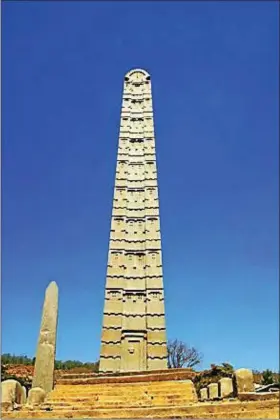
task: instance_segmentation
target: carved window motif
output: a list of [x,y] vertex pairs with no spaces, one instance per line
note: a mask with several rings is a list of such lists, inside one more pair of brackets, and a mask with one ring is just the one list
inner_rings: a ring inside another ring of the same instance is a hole
[[128,257],[129,261],[133,261],[131,260],[133,259],[131,253]]
[[131,293],[127,293],[126,296],[128,300],[131,300],[133,295]]
[[152,259],[155,260],[156,258],[156,254],[154,253],[150,254],[152,255]]
[[119,174],[123,175],[124,173],[125,166],[125,162],[123,161],[119,161],[118,166],[118,168]]
[[158,299],[160,294],[158,293],[160,292],[151,292],[151,297],[154,299]]
[[123,98],[123,108],[124,110],[128,108],[129,106],[129,99],[127,98]]
[[118,253],[114,253],[113,256],[113,257],[116,262],[119,258],[119,254]]

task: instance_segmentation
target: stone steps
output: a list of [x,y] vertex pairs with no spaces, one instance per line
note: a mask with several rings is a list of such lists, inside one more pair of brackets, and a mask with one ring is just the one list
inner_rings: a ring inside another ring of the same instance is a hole
[[92,384],[94,385],[70,385],[72,384],[67,385],[63,385],[55,386],[56,391],[68,391],[72,390],[73,392],[82,391],[86,391],[90,389],[103,390],[114,390],[117,388],[125,392],[130,389],[132,390],[153,389],[166,390],[170,389],[171,390],[181,388],[185,388],[183,387],[190,382],[188,381],[180,382],[174,382],[168,383],[170,382],[155,383],[151,383],[123,384],[111,386],[102,384],[100,385]]
[[211,403],[198,403],[182,407],[158,407],[146,408],[108,409],[89,409],[69,410],[68,408],[53,410],[52,411],[40,410],[28,411],[25,407],[21,411],[7,412],[2,412],[2,418],[45,418],[47,419],[54,418],[58,419],[63,418],[112,418],[118,419],[123,418],[128,418],[141,419],[149,417],[156,418],[168,418],[172,417],[190,419],[230,418],[257,419],[279,419],[279,411],[278,400],[272,401],[233,402]]
[[125,396],[121,397],[103,398],[96,397],[94,398],[86,398],[82,397],[72,398],[65,398],[61,399],[57,398],[53,398],[52,400],[48,400],[44,403],[51,405],[59,403],[66,403],[68,402],[72,404],[81,403],[95,404],[96,403],[116,403],[114,404],[121,403],[126,403],[126,402],[135,404],[145,402],[143,401],[151,402],[155,405],[156,404],[162,405],[171,401],[178,404],[182,401],[186,402],[190,402],[188,397],[180,396],[169,396],[165,397],[161,396],[157,397],[150,396],[139,398],[132,398]]
[[179,382],[143,383],[134,384],[106,385],[57,385],[53,391],[49,395],[48,399],[68,397],[79,397],[112,396],[116,397],[122,395],[136,396],[139,398],[147,394],[156,396],[159,395],[180,395],[189,394],[193,387],[192,383],[189,381],[183,381]]
[[146,389],[142,390],[128,390],[127,392],[120,389],[118,393],[117,390],[106,390],[98,392],[97,390],[89,390],[85,392],[81,391],[76,392],[72,391],[71,392],[61,391],[49,394],[51,396],[55,396],[60,397],[67,396],[71,397],[72,396],[86,396],[91,397],[89,396],[103,395],[114,396],[123,394],[132,396],[135,395],[137,396],[150,394],[155,395],[160,395],[162,394],[167,395],[171,395],[178,394],[182,395],[182,393],[188,392],[188,388],[183,388],[179,389],[177,388],[173,390],[166,389],[166,390],[161,389],[149,390]]
[[56,385],[55,389],[50,393],[42,407],[48,409],[57,411],[66,409],[76,411],[87,410],[89,411],[97,409],[124,409],[146,407],[159,407],[184,406],[190,403],[198,401],[193,384],[190,380],[175,382],[174,381],[156,382],[140,382],[131,384],[125,383],[126,384],[78,385]]
[[187,395],[177,394],[168,394],[163,396],[161,395],[144,394],[140,395],[126,395],[121,396],[117,395],[91,395],[87,396],[83,395],[77,396],[51,396],[45,400],[48,403],[57,402],[61,401],[62,402],[67,401],[71,402],[88,401],[113,401],[124,400],[137,401],[145,399],[146,400],[158,400],[160,399],[167,400],[171,399],[176,400],[187,398]]
[[181,392],[167,393],[166,394],[153,392],[145,393],[141,392],[137,393],[120,393],[122,394],[112,393],[108,394],[108,393],[101,394],[95,393],[90,393],[84,394],[86,393],[58,394],[50,394],[46,401],[63,399],[72,398],[94,399],[99,398],[108,399],[116,399],[125,397],[126,398],[134,398],[138,399],[145,398],[149,398],[154,397],[152,398],[166,397],[168,398],[173,396],[180,397],[184,396],[189,398],[193,395],[189,391],[185,390],[185,392]]
[[126,383],[114,384],[80,384],[76,385],[76,384],[72,385],[71,383],[67,384],[59,384],[55,385],[55,390],[70,390],[71,387],[76,390],[80,390],[93,389],[95,388],[100,390],[105,389],[122,389],[126,390],[130,388],[133,389],[137,389],[150,388],[157,389],[155,388],[162,389],[173,389],[178,387],[183,386],[187,383],[189,383],[189,380],[183,380],[179,381],[149,382]]
[[54,410],[62,409],[67,407],[73,410],[88,409],[94,410],[92,409],[101,408],[105,409],[108,408],[120,408],[124,409],[125,408],[154,407],[158,407],[162,406],[166,407],[171,406],[184,406],[189,404],[189,402],[186,398],[185,400],[181,399],[180,401],[173,400],[167,401],[162,400],[160,401],[141,401],[143,402],[136,401],[132,401],[128,400],[113,402],[115,401],[100,401],[89,403],[91,402],[77,402],[74,404],[70,402],[63,402],[49,403],[51,404],[45,403],[42,407],[42,409],[46,409],[50,408]]

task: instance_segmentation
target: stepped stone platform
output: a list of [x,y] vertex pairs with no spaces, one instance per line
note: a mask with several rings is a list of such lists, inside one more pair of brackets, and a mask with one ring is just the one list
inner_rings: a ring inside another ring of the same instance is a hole
[[42,405],[30,407],[25,405],[13,411],[2,411],[2,418],[27,419],[32,418],[36,419],[95,418],[113,419],[176,418],[205,419],[216,418],[279,419],[279,399],[251,401],[229,400],[199,403],[192,379],[196,373],[187,369],[178,369],[174,371],[141,372],[137,374],[104,375],[84,374],[63,374],[56,378],[56,384],[54,390],[50,392]]

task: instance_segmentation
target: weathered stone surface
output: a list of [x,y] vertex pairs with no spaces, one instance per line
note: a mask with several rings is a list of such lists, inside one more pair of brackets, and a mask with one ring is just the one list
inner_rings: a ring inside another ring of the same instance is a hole
[[222,378],[218,381],[219,389],[219,397],[224,398],[231,397],[233,394],[233,382],[231,378]]
[[218,383],[212,383],[207,386],[208,390],[208,398],[211,400],[217,399],[219,397],[218,392]]
[[17,412],[5,413],[4,419],[10,418],[13,419],[65,419],[70,418],[79,419],[83,418],[100,419],[157,419],[214,419],[275,419],[279,419],[279,400],[261,401],[246,401],[242,402],[238,401],[224,402],[225,403],[214,402],[202,404],[191,403],[186,405],[186,403],[181,404],[173,403],[165,406],[152,404],[152,406],[126,407],[113,405],[113,408],[99,408],[92,404],[92,399],[91,401],[80,403],[75,403],[75,410],[71,407],[65,407],[65,405],[58,406],[50,406],[50,411],[47,409],[21,410]]
[[22,389],[21,385],[18,381],[11,379],[1,382],[1,399],[2,407],[6,409],[7,410],[13,410],[16,404],[21,404]]
[[27,397],[27,391],[25,386],[21,386],[21,392],[22,390],[21,395],[20,404],[23,405],[26,403]]
[[233,380],[234,390],[236,396],[240,393],[245,392],[255,392],[254,381],[252,370],[243,368],[240,369],[236,370],[235,369]]
[[47,288],[45,294],[45,299],[43,308],[41,325],[36,356],[32,388],[42,388],[45,392],[49,392],[53,389],[54,379],[54,367],[56,348],[57,322],[58,314],[58,288],[56,282],[51,282]]
[[205,386],[205,388],[200,389],[200,400],[202,401],[206,401],[208,398],[208,390]]
[[[120,130],[110,238],[108,260],[102,336],[100,356],[100,372],[134,372],[167,368],[167,358],[165,324],[165,311],[163,287],[160,225],[159,210],[159,197],[158,193],[151,83],[149,73],[140,69],[135,69],[126,74],[124,84]],[[114,350],[107,346],[113,342]],[[113,334],[112,329],[118,330],[118,334]]]
[[46,396],[46,392],[42,388],[38,387],[34,387],[33,389],[32,387],[28,394],[27,404],[30,406],[34,406],[42,404],[44,401]]

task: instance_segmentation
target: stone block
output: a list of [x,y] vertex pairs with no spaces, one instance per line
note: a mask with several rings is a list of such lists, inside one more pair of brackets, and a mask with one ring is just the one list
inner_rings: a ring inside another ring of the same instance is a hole
[[18,381],[11,379],[1,382],[1,402],[3,407],[8,410],[13,410],[16,404],[21,404],[22,394],[22,389],[21,385]]
[[115,315],[121,314],[122,312],[123,304],[122,300],[115,300],[111,299],[111,300],[106,299],[105,302],[104,309],[104,313],[110,315],[110,314]]
[[252,370],[243,368],[234,371],[233,382],[235,396],[238,396],[239,393],[246,392],[255,392],[254,381]]
[[163,315],[165,311],[163,297],[161,300],[160,297],[156,300],[154,300],[148,301],[147,306],[147,313],[158,315]]
[[219,397],[224,398],[228,398],[232,396],[233,394],[233,382],[231,378],[228,378],[224,377],[226,378],[222,378],[218,381],[219,389]]
[[155,358],[156,359],[148,358],[147,365],[148,363],[147,369],[148,371],[159,370],[167,369],[167,359],[165,358],[161,359]]
[[116,343],[112,344],[111,343],[107,344],[106,343],[102,343],[101,346],[101,354],[107,357],[114,357],[114,358],[119,356],[121,350],[120,343]]
[[103,318],[103,326],[107,328],[114,327],[114,328],[123,326],[122,325],[122,315],[109,315],[105,314]]
[[165,318],[163,314],[161,315],[147,315],[147,327],[152,330],[155,329],[161,329],[165,328]]
[[147,354],[152,358],[158,357],[160,358],[167,357],[167,349],[165,341],[164,343],[160,344],[151,344],[149,343],[147,347]]
[[42,404],[44,401],[46,396],[46,392],[41,388],[39,387],[34,387],[33,389],[32,387],[28,394],[28,398],[27,402],[29,406],[34,406]]
[[200,400],[202,401],[206,401],[208,398],[208,390],[205,386],[205,388],[200,389]]
[[101,337],[102,342],[107,343],[111,342],[112,343],[120,342],[121,338],[121,330],[119,329],[107,329],[103,328],[102,335],[102,339]]
[[105,372],[119,372],[120,370],[120,357],[112,358],[114,357],[102,357],[102,355],[100,355],[100,360],[99,371],[100,373]]
[[155,277],[147,277],[146,281],[147,283],[147,289],[162,289],[163,287],[163,280],[162,276],[157,277],[153,276]]
[[123,319],[123,325],[122,323],[123,330],[129,330],[134,331],[141,330],[141,331],[145,330],[146,326],[146,317],[144,316],[130,316],[126,314],[124,314]]
[[208,388],[208,397],[211,401],[212,400],[218,399],[219,396],[218,391],[218,383],[212,383],[210,384],[209,384],[207,388]]
[[163,330],[158,330],[152,331],[154,330],[148,330],[147,335],[147,341],[149,344],[152,343],[166,343],[166,334],[165,329]]

